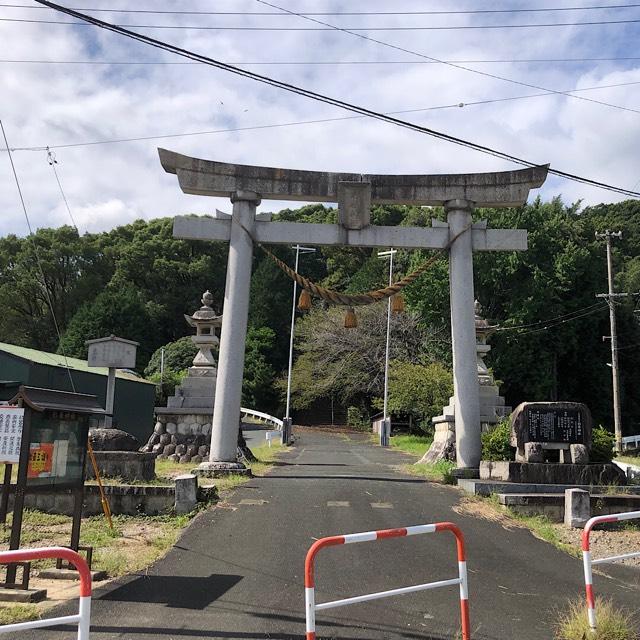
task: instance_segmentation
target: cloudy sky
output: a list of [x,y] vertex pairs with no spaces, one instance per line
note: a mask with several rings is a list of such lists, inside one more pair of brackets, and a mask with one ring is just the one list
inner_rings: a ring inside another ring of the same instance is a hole
[[[369,173],[434,173],[506,170],[513,164],[388,124],[362,118],[264,128],[260,127],[349,116],[343,111],[203,65],[196,64],[94,27],[29,21],[74,21],[28,0],[12,0],[18,9],[0,1],[0,111],[34,228],[69,224],[69,217],[43,147],[54,147],[59,176],[80,232],[102,230],[138,219],[230,208],[226,201],[181,194],[174,175],[165,174],[158,163],[157,146],[220,161],[309,169]],[[68,0],[63,3],[80,9],[128,8],[171,11],[233,12],[238,15],[197,15],[109,12],[93,15],[123,25],[243,27],[239,29],[165,29],[134,27],[143,34],[377,111],[424,110],[401,115],[407,120],[566,171],[630,189],[640,187],[640,65],[640,6],[624,9],[422,15],[330,15],[317,18],[423,55],[463,64],[469,71],[442,64],[425,64],[426,59],[334,30],[311,30],[319,25],[251,0],[112,0]],[[298,12],[371,12],[462,11],[613,4],[613,0],[493,2],[474,0],[274,0],[274,4]],[[0,149],[0,235],[27,233],[6,151]],[[612,202],[624,196],[551,177],[541,192],[546,199],[561,193],[565,201]],[[501,101],[542,91],[470,71],[479,71],[557,92],[608,86],[575,94],[624,108],[598,104],[558,94]],[[93,142],[208,131],[215,133],[150,140],[88,145]],[[639,22],[510,29],[505,25],[630,21]],[[367,30],[382,27],[432,27],[428,30]],[[442,27],[494,25],[492,29],[432,29]],[[262,210],[278,210],[286,203],[264,202]],[[580,61],[515,62],[515,60],[579,59]]]

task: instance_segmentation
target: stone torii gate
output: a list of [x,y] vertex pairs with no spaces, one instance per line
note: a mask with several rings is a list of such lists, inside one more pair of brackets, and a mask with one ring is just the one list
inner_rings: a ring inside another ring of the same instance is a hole
[[[215,217],[179,216],[174,219],[174,238],[229,242],[229,249],[209,463],[200,464],[200,473],[214,474],[243,468],[236,458],[253,249],[253,243],[331,245],[380,248],[443,249],[451,239],[460,234],[449,249],[450,292],[457,460],[458,468],[478,468],[481,453],[479,404],[474,313],[473,251],[521,251],[527,248],[526,230],[488,229],[485,221],[471,225],[473,207],[514,207],[526,203],[530,189],[540,187],[546,178],[548,165],[507,172],[437,175],[371,175],[306,171],[232,164],[198,159],[159,148],[160,161],[166,172],[176,174],[183,193],[230,198],[233,205],[232,216],[217,211]],[[338,224],[275,222],[255,211],[262,199],[338,203]],[[432,228],[370,225],[370,208],[373,203],[444,206],[448,222],[434,221]]]

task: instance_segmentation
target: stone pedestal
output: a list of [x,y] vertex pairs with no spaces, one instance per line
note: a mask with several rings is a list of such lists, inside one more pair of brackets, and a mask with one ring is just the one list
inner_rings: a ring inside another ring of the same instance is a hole
[[199,408],[174,408],[156,407],[156,422],[153,433],[146,445],[142,448],[143,452],[153,453],[157,459],[168,459],[175,462],[198,464],[208,459],[209,453],[209,440],[211,432],[211,421],[212,409],[207,407]]

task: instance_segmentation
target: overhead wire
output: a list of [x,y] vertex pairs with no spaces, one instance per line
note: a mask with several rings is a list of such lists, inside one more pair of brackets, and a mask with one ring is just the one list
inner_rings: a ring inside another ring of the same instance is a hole
[[539,326],[545,324],[547,324],[585,312],[585,311],[597,308],[608,308],[608,304],[601,302],[596,303],[574,311],[551,318],[534,322],[532,323],[509,326],[504,325],[494,328],[496,332],[526,329]]
[[[54,8],[61,12],[86,21],[106,30],[111,31],[148,45],[227,71],[239,76],[248,78],[276,88],[369,117],[462,146],[527,167],[536,167],[540,164],[489,147],[426,127],[390,116],[288,83],[222,62],[191,51],[103,21],[63,7],[47,0],[34,0],[40,4]],[[587,184],[632,197],[640,197],[640,193],[553,168],[548,168],[549,172],[560,177]]]
[[34,254],[38,271],[42,280],[42,288],[47,305],[49,308],[61,351],[64,359],[68,375],[73,392],[77,391],[76,390],[73,378],[63,343],[60,329],[50,292],[47,287],[44,271],[40,257],[35,235],[30,220],[22,190],[2,120],[0,120],[0,127],[14,178],[25,219],[34,250]]
[[[426,65],[441,64],[434,60],[314,60],[308,61],[290,60],[288,61],[223,61],[229,64],[243,66],[301,66],[364,65]],[[161,60],[145,61],[119,60],[114,61],[102,60],[80,60],[0,59],[0,63],[31,64],[110,65],[140,66],[151,65],[178,65],[199,66],[199,62],[165,61]],[[450,60],[444,61],[459,64],[515,64],[524,63],[528,64],[559,63],[609,62],[634,61],[640,60],[640,56],[636,57],[569,58],[507,59],[484,59]]]
[[[180,133],[121,138],[42,146],[35,146],[13,147],[11,151],[41,151],[51,149],[57,149],[143,141],[228,133],[234,133],[248,131],[265,130],[284,127],[337,122],[365,118],[364,114],[331,118],[315,119],[282,123],[277,123],[220,129]],[[552,95],[552,93],[539,93],[522,96],[515,96],[475,101],[468,101],[416,109],[408,109],[389,112],[385,112],[385,115],[394,115],[466,107]],[[601,85],[572,90],[570,91],[585,91],[640,84],[640,80],[629,83],[620,83],[608,85]]]
[[[447,62],[441,59],[414,51],[401,46],[392,44],[360,33],[300,14],[267,1],[268,0],[254,0],[263,5],[268,6],[299,17],[304,20],[313,22],[364,40],[370,42],[415,56],[444,64],[450,67],[465,71],[486,77],[538,90],[551,92],[555,91],[548,88],[479,70],[455,63]],[[557,91],[558,94],[566,95],[578,99],[618,109],[640,113],[640,111],[581,96],[573,96],[564,92]]]
[[[304,12],[304,15],[313,16],[360,16],[449,15],[487,14],[506,13],[534,13],[603,10],[630,9],[640,7],[640,3],[626,4],[600,5],[559,7],[523,8],[460,10],[430,10],[408,11],[338,11]],[[274,16],[282,16],[282,13],[265,11],[259,12],[174,10],[105,8],[70,7],[78,11],[135,14],[182,15]],[[30,5],[0,3],[0,7],[7,8],[42,9],[47,8]]]
[[577,320],[602,311],[608,309],[608,305],[604,305],[599,308],[595,308],[582,314],[561,320],[557,322],[547,321],[543,327],[517,333],[516,336],[520,337],[549,330],[563,324]]
[[[201,30],[224,31],[253,31],[276,32],[319,32],[330,31],[334,29],[344,30],[354,33],[358,32],[435,31],[472,30],[546,28],[584,26],[613,25],[639,23],[640,19],[625,19],[621,20],[611,20],[553,23],[515,24],[482,25],[406,26],[360,27],[291,27],[261,26],[230,26],[208,25],[165,25],[143,24],[114,24],[114,26],[126,28],[172,30]],[[88,26],[82,22],[13,18],[0,18],[0,22]],[[316,21],[315,19],[304,14],[292,13],[306,19]]]

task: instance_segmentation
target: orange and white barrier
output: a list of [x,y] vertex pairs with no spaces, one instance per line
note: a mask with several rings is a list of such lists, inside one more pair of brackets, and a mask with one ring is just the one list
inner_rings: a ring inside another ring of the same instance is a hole
[[92,586],[91,573],[85,560],[77,553],[68,548],[58,547],[48,547],[49,548],[15,550],[0,552],[0,563],[4,564],[43,559],[64,559],[74,566],[79,573],[80,579],[79,612],[75,615],[65,616],[4,625],[0,627],[0,634],[8,633],[32,629],[71,624],[76,625],[78,629],[77,640],[89,640]]
[[[463,534],[457,526],[450,522],[434,523],[400,528],[335,536],[319,539],[311,546],[307,554],[305,564],[305,598],[306,620],[306,640],[316,640],[315,615],[317,611],[398,595],[454,585],[459,585],[462,635],[462,640],[470,640],[467,569]],[[316,604],[315,599],[315,582],[314,575],[315,559],[318,552],[325,547],[384,539],[432,533],[450,530],[456,538],[458,566],[458,578],[410,586],[338,600]]]
[[594,526],[598,524],[616,522],[640,518],[640,511],[636,511],[602,516],[594,517],[586,522],[582,535],[582,547],[584,571],[586,596],[589,625],[592,631],[595,632],[597,627],[595,608],[595,599],[593,587],[593,583],[592,566],[601,564],[610,563],[632,558],[640,557],[640,551],[592,560],[591,556],[590,545],[590,534]]

